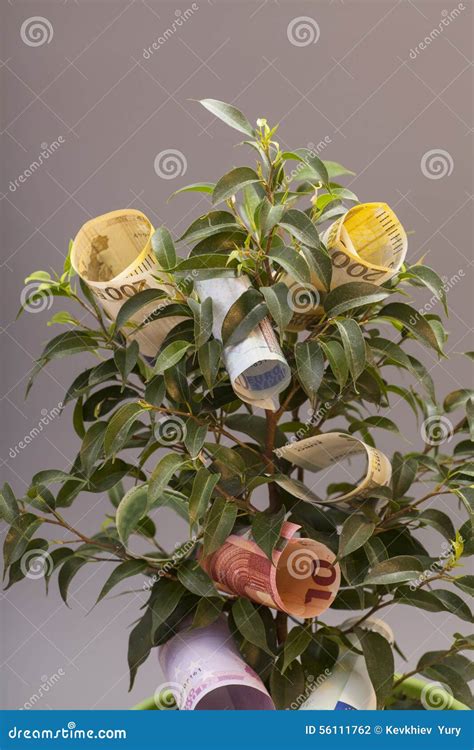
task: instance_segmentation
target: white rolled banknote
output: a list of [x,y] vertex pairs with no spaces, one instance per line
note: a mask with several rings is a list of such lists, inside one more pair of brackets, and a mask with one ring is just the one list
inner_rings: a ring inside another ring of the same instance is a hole
[[[338,660],[328,676],[324,679],[318,679],[313,686],[310,682],[303,697],[307,699],[298,708],[302,710],[376,710],[377,706],[376,694],[368,673],[364,656],[342,646],[339,653]],[[374,618],[369,618],[360,624],[361,629],[379,633],[393,646],[394,640],[393,632],[384,621]],[[360,651],[362,647],[357,636],[352,632],[347,637],[351,644]],[[340,627],[345,630],[357,623],[357,617],[343,623]]]
[[179,710],[224,710],[249,709],[270,710],[275,708],[272,700],[259,676],[241,658],[235,645],[225,619],[221,618],[214,623],[203,628],[181,631],[159,649],[159,659],[167,682],[155,694],[159,708],[166,708],[166,691],[172,694]]
[[[368,445],[356,437],[343,433],[334,432],[315,436],[291,443],[275,450],[276,455],[289,461],[293,464],[307,470],[316,472],[357,455],[366,453],[367,461],[366,472],[354,489],[335,498],[325,499],[317,498],[309,489],[306,497],[303,488],[301,492],[301,499],[313,501],[318,500],[325,503],[340,503],[355,497],[364,497],[370,494],[373,490],[389,485],[391,479],[392,469],[391,464],[386,455],[379,450]],[[350,471],[346,470],[340,481],[352,479]],[[285,488],[285,478],[277,482]],[[295,494],[294,490],[287,488]]]
[[[385,202],[376,202],[356,205],[330,225],[321,238],[327,248],[332,264],[331,290],[345,283],[362,280],[379,286],[394,276],[400,269],[405,259],[407,250],[407,235],[396,215]],[[317,275],[313,273],[310,286],[305,286],[287,276],[284,279],[291,291],[291,296],[295,301],[295,314],[290,323],[289,329],[301,330],[321,315],[322,309],[312,297],[318,298],[318,291],[322,291],[324,287]]]
[[[283,355],[268,318],[264,318],[251,332],[246,339],[232,346],[224,346],[223,352],[224,362],[230,378],[233,389],[242,400],[249,404],[274,411],[276,407],[273,398],[287,387],[291,380],[291,370]],[[223,321],[232,304],[252,285],[246,276],[232,278],[202,279],[195,281],[195,288],[202,301],[208,297],[212,298],[213,308],[213,334],[216,339],[221,340],[221,330]]]
[[[151,247],[151,240],[154,229],[147,217],[139,211],[131,209],[115,210],[93,219],[84,224],[74,239],[71,255],[72,266],[96,297],[108,316],[114,320],[125,301],[137,293],[150,288],[160,289],[169,294],[173,294],[173,289],[166,281]],[[160,346],[171,329],[185,318],[181,317],[166,317],[154,320],[152,315],[169,303],[160,299],[145,306],[130,319],[133,324],[140,325],[148,321],[139,331],[126,330],[130,339],[136,339],[142,354],[148,357],[155,357]]]

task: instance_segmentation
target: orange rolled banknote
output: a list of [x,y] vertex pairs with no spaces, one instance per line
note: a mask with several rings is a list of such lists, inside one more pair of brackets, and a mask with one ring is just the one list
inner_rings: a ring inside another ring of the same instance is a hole
[[281,528],[280,539],[271,561],[254,541],[232,534],[220,548],[199,562],[219,589],[230,594],[246,597],[257,603],[277,609],[291,615],[306,618],[318,616],[330,606],[338,591],[340,583],[340,569],[333,552],[323,544],[307,538],[292,538],[301,526],[286,521]]

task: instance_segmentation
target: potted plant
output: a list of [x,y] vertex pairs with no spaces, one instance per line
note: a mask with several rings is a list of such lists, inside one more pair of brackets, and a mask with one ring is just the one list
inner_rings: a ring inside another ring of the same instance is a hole
[[[43,561],[46,584],[55,574],[65,603],[73,577],[85,566],[107,557],[115,566],[97,596],[100,600],[133,575],[146,590],[146,601],[130,634],[128,649],[131,687],[139,667],[155,648],[166,643],[186,616],[194,627],[205,627],[224,614],[242,655],[265,683],[277,708],[288,708],[304,690],[309,676],[332,669],[351,632],[360,632],[366,618],[396,605],[413,617],[417,610],[452,613],[469,624],[472,616],[462,594],[472,593],[472,578],[463,567],[472,549],[472,437],[474,426],[473,392],[462,388],[439,400],[423,355],[424,346],[440,359],[447,336],[442,317],[435,312],[424,314],[411,304],[411,291],[424,290],[446,313],[446,290],[442,279],[410,250],[408,262],[404,258],[406,235],[392,211],[380,204],[360,204],[356,195],[338,180],[352,173],[337,163],[320,160],[316,149],[283,150],[275,132],[262,118],[254,128],[239,109],[215,100],[203,100],[202,105],[241,134],[257,165],[231,169],[215,183],[203,182],[176,191],[208,194],[213,205],[175,241],[164,226],[147,236],[146,217],[134,216],[132,244],[146,246],[151,265],[147,283],[107,283],[107,234],[93,228],[71,246],[61,273],[34,272],[26,281],[38,283],[25,305],[46,295],[72,302],[77,312],[56,311],[50,322],[66,328],[45,345],[27,388],[44,367],[61,357],[87,354],[92,364],[85,369],[80,356],[77,376],[66,391],[63,407],[72,406],[72,426],[80,443],[73,466],[45,469],[33,476],[28,491],[20,497],[6,484],[1,495],[0,515],[10,526],[3,549],[8,585],[20,582],[38,557]],[[326,624],[323,616],[297,617],[220,587],[202,562],[233,534],[249,530],[251,542],[272,565],[284,522],[299,526],[298,538],[323,543],[340,571],[340,586],[331,605],[334,610],[359,612],[349,630]],[[473,647],[472,637],[456,632],[450,648],[428,653],[395,675],[393,649],[402,655],[399,645],[361,634],[362,650],[379,708],[464,708],[472,703],[467,682],[473,671],[465,652]],[[407,403],[423,442],[421,450],[394,453],[383,479],[362,487],[349,468],[328,485],[292,459],[299,443],[332,433],[362,444],[369,457],[380,456],[375,443],[381,429],[398,434],[396,405]],[[232,352],[249,339],[264,320],[279,356],[274,392],[259,398],[261,372],[254,382]],[[108,493],[111,512],[97,520],[97,533],[90,538],[68,521],[68,508],[85,493]],[[166,505],[189,522],[190,539],[175,550],[163,549],[155,540],[154,510]],[[361,211],[367,205],[379,224],[388,216],[397,240],[370,255],[354,238],[367,221]],[[459,526],[433,502],[442,495],[455,507],[466,507],[466,521]],[[425,526],[438,532],[441,544],[428,551],[416,533]],[[68,545],[54,545],[46,538],[49,525],[68,531]],[[243,285],[221,310],[220,300],[229,281]],[[80,243],[84,240],[92,255],[81,269]],[[259,509],[253,504],[260,493],[268,493],[268,505]],[[154,698],[136,708],[157,708]],[[133,266],[133,252],[121,268]]]

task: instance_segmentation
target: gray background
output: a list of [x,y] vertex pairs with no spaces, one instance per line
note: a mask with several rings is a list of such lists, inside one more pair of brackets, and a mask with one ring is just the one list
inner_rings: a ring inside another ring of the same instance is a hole
[[[38,268],[60,268],[69,239],[88,218],[125,205],[143,210],[157,226],[164,221],[176,235],[207,207],[207,199],[184,195],[166,204],[170,192],[187,183],[215,179],[236,164],[253,161],[253,155],[233,147],[240,137],[191,100],[210,97],[236,103],[253,121],[261,115],[281,124],[277,140],[291,148],[325,140],[329,143],[321,156],[343,162],[358,174],[346,182],[364,200],[387,200],[410,233],[408,260],[422,257],[442,275],[464,274],[450,292],[448,359],[439,364],[431,352],[417,350],[433,374],[441,395],[468,383],[468,364],[459,352],[469,349],[471,261],[472,146],[470,77],[472,5],[466,0],[463,11],[423,51],[410,53],[456,5],[449,2],[271,2],[226,2],[199,0],[198,9],[146,60],[142,54],[192,3],[100,0],[67,0],[59,2],[4,0],[2,25],[2,223],[3,283],[2,380],[3,476],[21,494],[33,473],[45,467],[67,468],[79,445],[70,425],[70,408],[27,447],[10,458],[13,449],[62,398],[84,358],[56,364],[41,375],[26,404],[23,397],[29,372],[46,338],[62,328],[46,329],[51,312],[25,314],[14,323],[24,276]],[[142,594],[105,601],[86,616],[108,571],[90,565],[72,582],[70,610],[61,603],[55,583],[46,599],[42,581],[27,580],[1,595],[1,706],[20,708],[49,676],[62,669],[64,676],[35,707],[40,708],[125,708],[153,691],[163,681],[154,654],[141,669],[132,695],[127,695],[126,628],[137,616]],[[445,647],[462,624],[456,618],[401,607],[384,610],[411,665],[426,650]],[[86,532],[94,532],[110,507],[104,498],[87,494],[78,499],[68,515]],[[393,416],[404,424],[403,438],[380,433],[377,444],[388,452],[422,447],[418,426],[399,403]],[[186,157],[186,174],[166,181],[154,171],[155,156],[164,149],[177,149]],[[32,15],[47,18],[54,31],[49,43],[31,47],[22,41],[20,27]],[[321,30],[317,42],[298,47],[288,40],[287,29],[293,18],[311,16]],[[43,143],[50,144],[61,136],[66,142],[13,193],[9,186],[39,154]],[[432,180],[421,171],[423,154],[433,149],[445,151],[450,174]],[[164,510],[156,519],[161,539],[167,543],[186,531]],[[464,517],[441,498],[434,505],[447,508],[459,526]],[[441,552],[441,537],[432,536],[433,555]],[[330,612],[324,619],[339,623],[344,613]],[[431,295],[420,293],[420,305]]]

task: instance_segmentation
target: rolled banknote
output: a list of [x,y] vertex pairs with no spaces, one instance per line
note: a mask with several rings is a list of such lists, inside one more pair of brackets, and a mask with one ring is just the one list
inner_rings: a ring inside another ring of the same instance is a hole
[[[288,386],[291,380],[291,370],[284,357],[268,318],[264,318],[244,340],[232,346],[225,346],[223,352],[224,361],[234,390],[243,401],[252,405],[271,410],[277,409],[272,398]],[[210,279],[200,279],[195,281],[195,288],[201,299],[212,298],[213,308],[213,336],[221,341],[221,330],[223,321],[232,304],[252,285],[246,276],[239,277]]]
[[[115,210],[93,219],[84,224],[74,239],[71,255],[71,262],[74,269],[85,282],[110,318],[114,320],[124,302],[140,291],[151,288],[160,289],[167,293],[172,293],[173,289],[167,282],[151,248],[151,240],[154,229],[147,217],[139,211],[131,209]],[[148,357],[154,357],[169,331],[185,318],[181,317],[166,317],[154,320],[152,315],[168,304],[165,299],[147,304],[131,318],[131,322],[140,325],[147,322],[139,331],[129,333],[129,338],[137,340],[142,354]]]
[[[367,460],[367,466],[365,474],[357,484],[356,488],[335,498],[320,500],[325,503],[336,503],[343,502],[355,497],[363,497],[369,495],[375,489],[386,486],[390,483],[392,471],[391,464],[386,455],[379,450],[368,445],[361,440],[345,433],[334,432],[315,436],[291,443],[275,450],[276,455],[289,461],[293,464],[309,471],[318,471],[336,463],[341,462],[358,454],[366,454]],[[303,499],[310,499],[314,501],[314,494],[309,489],[308,496],[304,498],[304,491],[299,496]],[[277,481],[281,486],[285,487],[285,480]],[[352,478],[349,470],[346,475],[348,479]]]
[[201,565],[215,583],[218,589],[228,593],[246,597],[257,603],[280,610],[294,616],[308,618],[318,616],[330,606],[336,595],[340,584],[340,569],[331,550],[323,544],[307,538],[292,538],[301,526],[286,521],[282,526],[280,541],[273,553],[272,562],[254,541],[238,535],[231,535],[218,550],[200,561]]
[[[407,235],[396,215],[386,203],[377,202],[356,205],[335,221],[322,235],[322,240],[326,246],[332,262],[332,272],[331,289],[352,281],[364,281],[379,285],[383,284],[399,271],[404,261],[407,250]],[[317,275],[313,273],[310,285],[305,286],[287,276],[284,279],[289,287],[295,313],[288,327],[293,330],[302,330],[321,315],[322,309],[319,305],[318,292],[325,289]]]
[[155,694],[158,708],[166,708],[166,692],[171,693],[179,710],[222,710],[249,709],[270,710],[275,708],[272,700],[259,676],[240,657],[224,617],[214,623],[203,628],[181,631],[159,649],[159,658],[167,683],[161,686]]

